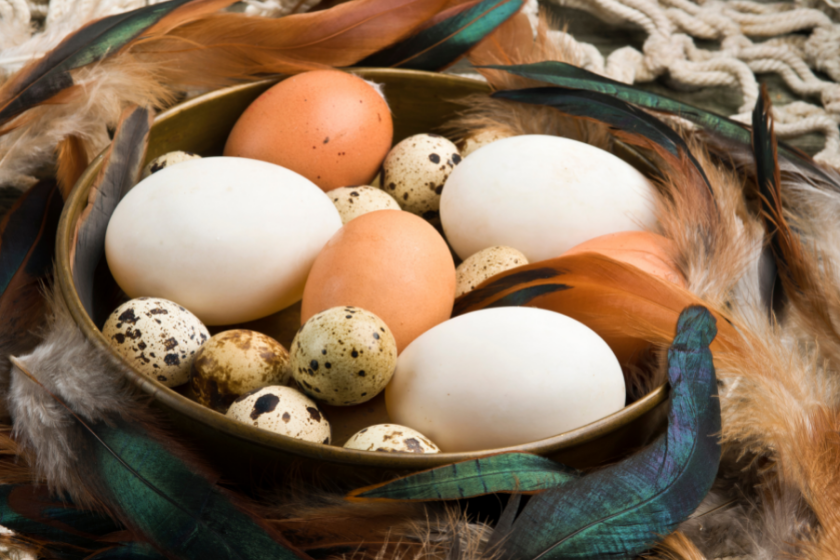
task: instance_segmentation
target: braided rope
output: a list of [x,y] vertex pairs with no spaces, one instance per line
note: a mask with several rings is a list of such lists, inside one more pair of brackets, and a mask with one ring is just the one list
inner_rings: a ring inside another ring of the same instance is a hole
[[[643,29],[648,35],[641,51],[630,47],[618,48],[605,58],[591,45],[578,43],[584,68],[625,83],[648,82],[666,74],[677,83],[693,86],[723,86],[739,90],[743,101],[734,119],[747,123],[760,90],[754,74],[776,72],[797,95],[820,103],[800,101],[774,108],[777,134],[785,139],[815,132],[825,136],[825,146],[814,159],[840,169],[840,84],[834,83],[840,80],[840,24],[834,23],[829,15],[838,16],[832,5],[816,8],[785,4],[765,4],[744,0],[710,0],[695,2],[691,0],[549,0],[557,5],[584,10],[609,23],[631,23]],[[695,39],[720,41],[720,50],[713,51],[697,48]],[[554,39],[568,44],[574,38],[562,32],[554,32]],[[833,82],[819,78],[813,71],[825,72]],[[790,34],[811,31],[809,36]],[[756,43],[749,37],[767,39]]]

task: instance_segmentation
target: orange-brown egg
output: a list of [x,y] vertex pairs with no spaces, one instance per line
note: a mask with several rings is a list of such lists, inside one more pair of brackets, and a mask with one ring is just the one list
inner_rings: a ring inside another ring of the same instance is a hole
[[654,233],[643,231],[627,231],[604,235],[591,239],[572,248],[565,252],[564,256],[578,253],[591,252],[602,254],[613,259],[627,263],[656,276],[686,288],[686,280],[682,273],[677,269],[674,259],[677,251],[674,243],[670,239]]
[[380,210],[363,215],[349,222],[334,235],[315,260],[304,290],[301,317],[302,324],[316,313],[338,306],[354,306],[370,311],[382,319],[392,331],[399,352],[425,331],[449,318],[452,311],[456,283],[454,262],[445,242],[438,232],[424,220],[407,212],[395,210]]
[[[654,233],[642,231],[626,231],[597,237],[580,244],[567,251],[563,256],[588,252],[594,252],[634,266],[648,273],[673,283],[683,288],[687,287],[686,279],[678,269],[674,260],[677,250],[674,242],[663,236]],[[608,333],[599,333],[606,341],[622,365],[633,364],[649,345],[646,341],[632,337],[612,335]]]
[[258,97],[242,114],[228,137],[223,155],[259,159],[280,165],[301,174],[326,191],[349,185],[365,185],[372,181],[391,146],[393,134],[393,125],[388,105],[374,87],[355,75],[335,70],[320,70],[295,75],[277,84]]

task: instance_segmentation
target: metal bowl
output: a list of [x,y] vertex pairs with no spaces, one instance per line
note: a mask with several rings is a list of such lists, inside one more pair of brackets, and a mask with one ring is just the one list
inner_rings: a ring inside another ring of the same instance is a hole
[[[424,455],[368,452],[300,441],[234,421],[187,398],[182,390],[169,388],[132,370],[127,373],[132,383],[151,397],[153,405],[165,412],[177,430],[210,456],[228,477],[301,463],[304,470],[313,468],[344,480],[357,473],[369,478],[396,472],[411,472],[502,451],[521,451],[542,455],[579,468],[615,460],[643,444],[662,428],[667,391],[664,385],[612,415],[575,430],[537,441],[506,448],[471,452]],[[228,134],[240,114],[254,99],[278,80],[268,80],[214,91],[191,100],[160,114],[151,130],[147,161],[173,150],[182,150],[205,155],[220,155]],[[454,101],[467,95],[488,92],[486,84],[449,75],[413,71],[362,69],[355,71],[363,77],[383,84],[394,116],[395,142],[416,133],[428,132],[445,123],[460,107]],[[109,314],[125,297],[114,282],[103,258],[94,277],[94,317],[89,316],[83,307],[72,276],[70,264],[75,225],[88,200],[89,189],[102,163],[102,155],[95,159],[74,188],[63,210],[57,241],[57,279],[75,322],[96,346],[118,358],[99,329]],[[334,442],[340,445],[357,430],[374,423],[387,422],[382,396],[365,404],[348,408],[324,407],[334,431]],[[299,324],[299,304],[277,314],[242,326],[267,333],[288,347]],[[618,154],[638,167],[642,165],[628,152]]]

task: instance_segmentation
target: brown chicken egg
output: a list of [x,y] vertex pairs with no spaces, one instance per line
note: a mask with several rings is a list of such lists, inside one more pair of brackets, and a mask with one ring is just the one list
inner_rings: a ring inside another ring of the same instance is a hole
[[373,85],[352,74],[336,70],[319,70],[295,75],[277,84],[258,97],[242,114],[228,137],[223,155],[258,159],[281,165],[306,177],[325,191],[348,185],[367,185],[372,181],[391,146],[393,134],[393,125],[388,104]]
[[315,314],[334,307],[353,306],[368,310],[383,320],[393,333],[399,352],[420,334],[449,318],[452,311],[456,283],[454,262],[446,243],[438,232],[423,219],[404,211],[380,210],[363,215],[347,223],[329,241],[316,259],[304,289],[301,317],[302,324]]

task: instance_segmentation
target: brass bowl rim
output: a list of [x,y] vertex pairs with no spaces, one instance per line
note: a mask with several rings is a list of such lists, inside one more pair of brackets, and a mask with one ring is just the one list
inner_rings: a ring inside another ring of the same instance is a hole
[[[431,454],[407,454],[352,450],[341,447],[308,442],[277,434],[232,420],[135,371],[128,362],[115,351],[85,311],[74,285],[70,261],[75,235],[75,223],[87,204],[90,187],[100,169],[106,151],[102,151],[91,163],[77,182],[66,201],[59,223],[56,245],[56,274],[59,288],[73,319],[90,342],[122,364],[130,382],[153,399],[195,421],[227,434],[232,437],[269,450],[285,452],[312,459],[357,466],[395,469],[418,470],[505,452],[521,452],[545,455],[593,440],[635,420],[662,403],[667,397],[667,384],[663,384],[635,402],[608,416],[576,429],[525,444],[485,450]],[[204,94],[162,112],[155,120],[156,124],[204,102],[243,89],[261,87],[278,79],[270,79],[227,87]],[[443,78],[474,88],[477,82],[463,77],[410,70],[366,69],[353,69],[364,77],[416,75],[435,80]]]

